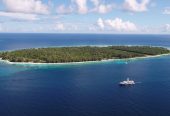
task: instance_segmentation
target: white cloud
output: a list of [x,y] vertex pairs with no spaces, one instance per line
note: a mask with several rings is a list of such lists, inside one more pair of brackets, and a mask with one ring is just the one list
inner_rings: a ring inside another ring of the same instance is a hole
[[65,5],[61,5],[57,7],[56,12],[59,14],[68,14],[73,12],[73,7],[71,5],[67,7]]
[[64,24],[60,23],[57,23],[54,28],[54,30],[63,31],[65,30],[65,28]]
[[3,0],[4,5],[5,4],[7,11],[11,12],[22,13],[28,13],[43,14],[47,14],[49,13],[48,8],[48,6],[44,4],[43,4],[41,0]]
[[163,12],[163,14],[169,14],[170,16],[170,7],[166,7]]
[[91,9],[91,12],[95,12],[103,14],[107,13],[111,11],[112,11],[112,9],[116,6],[113,4],[105,4],[100,0],[90,0],[93,4],[95,7]]
[[150,4],[150,0],[140,0],[140,2],[137,0],[125,0],[124,4],[123,5],[123,9],[128,11],[135,12],[142,12],[147,11],[148,7],[147,9],[149,2]]
[[129,21],[123,21],[122,19],[118,18],[117,18],[113,20],[109,19],[105,21],[106,25],[110,26],[112,28],[117,31],[136,31],[137,29],[136,25],[133,23]]
[[78,30],[79,32],[78,28],[78,24],[76,23],[72,24],[74,23],[66,23],[58,22],[53,25],[50,25],[50,26],[53,31],[66,32],[74,32]]
[[78,11],[78,13],[82,14],[86,14],[88,12],[87,1],[88,0],[71,0],[77,5]]
[[115,6],[115,4],[107,4],[102,0],[71,0],[71,4],[67,6],[63,4],[58,6],[56,9],[56,12],[59,14],[65,14],[76,13],[74,12],[81,14],[85,14],[93,12],[102,13],[102,14],[110,12]]
[[103,28],[108,29],[109,29],[120,32],[126,32],[137,31],[137,26],[133,23],[129,21],[123,21],[123,20],[119,18],[115,18],[114,20],[110,19],[104,20],[100,18],[99,18],[97,22],[97,24],[101,29],[105,29]]
[[92,12],[97,12],[103,14],[107,13],[111,11],[112,11],[112,10],[114,7],[114,5],[109,5],[101,4],[97,6],[93,9],[92,8]]
[[170,24],[166,24],[165,27],[166,31],[165,29],[166,32],[170,32]]
[[32,14],[16,13],[6,12],[4,12],[0,11],[0,16],[7,17],[18,20],[22,20],[31,21],[38,20],[40,19],[36,16],[38,15]]
[[105,26],[104,22],[102,18],[99,18],[97,21],[97,25],[103,30]]

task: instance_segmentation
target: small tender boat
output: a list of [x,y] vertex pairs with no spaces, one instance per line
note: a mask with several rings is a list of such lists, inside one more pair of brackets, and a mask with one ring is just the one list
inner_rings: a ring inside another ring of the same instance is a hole
[[132,80],[129,80],[129,78],[126,79],[128,80],[120,82],[119,85],[125,86],[128,85],[134,85],[136,83]]

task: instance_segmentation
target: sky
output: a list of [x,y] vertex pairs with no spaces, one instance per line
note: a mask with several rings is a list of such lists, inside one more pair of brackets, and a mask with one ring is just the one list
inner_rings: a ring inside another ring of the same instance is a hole
[[170,34],[170,0],[0,0],[0,32],[3,33],[92,33],[125,34]]

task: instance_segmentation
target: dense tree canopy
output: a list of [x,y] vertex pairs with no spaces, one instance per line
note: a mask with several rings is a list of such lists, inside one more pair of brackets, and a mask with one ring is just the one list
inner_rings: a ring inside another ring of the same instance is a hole
[[39,48],[27,49],[12,51],[2,52],[0,53],[0,57],[4,60],[8,60],[12,62],[25,62],[44,63],[56,63],[73,62],[90,61],[94,61],[106,59],[114,59],[112,58],[119,59],[126,58],[141,57],[149,55],[156,55],[170,53],[170,52],[168,49],[160,47],[139,46],[118,46],[98,47],[94,47],[87,46],[83,47],[70,47],[50,48]]

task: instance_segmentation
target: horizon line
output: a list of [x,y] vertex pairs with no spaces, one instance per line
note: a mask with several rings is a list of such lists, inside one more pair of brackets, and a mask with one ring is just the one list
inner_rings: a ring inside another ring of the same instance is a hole
[[170,35],[170,33],[68,33],[70,32],[66,33],[60,33],[46,32],[0,32],[0,34],[82,34],[86,35],[84,34],[98,35]]

